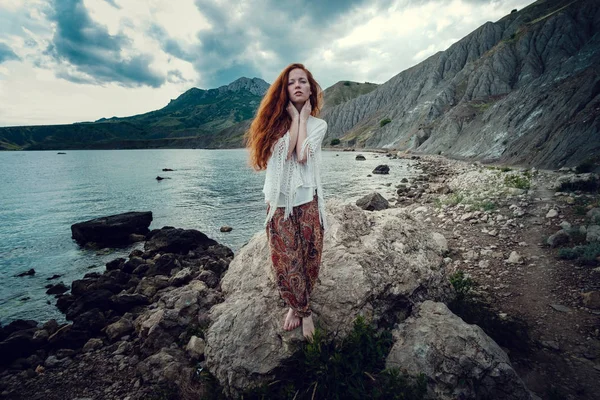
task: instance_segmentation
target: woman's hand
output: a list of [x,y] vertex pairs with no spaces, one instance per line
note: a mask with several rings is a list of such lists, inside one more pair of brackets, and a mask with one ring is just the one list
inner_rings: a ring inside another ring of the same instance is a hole
[[299,116],[299,113],[295,106],[290,102],[288,102],[286,109],[292,120],[297,120]]
[[301,120],[306,122],[311,114],[312,108],[310,102],[310,100],[307,100],[304,104],[300,112],[300,118]]

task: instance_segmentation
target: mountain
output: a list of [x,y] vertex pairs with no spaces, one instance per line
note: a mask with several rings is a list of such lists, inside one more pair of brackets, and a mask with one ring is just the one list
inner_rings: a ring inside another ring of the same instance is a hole
[[0,149],[83,149],[189,147],[231,147],[231,127],[245,127],[244,123],[253,117],[263,95],[269,86],[264,80],[257,78],[250,79],[243,77],[227,85],[214,89],[205,90],[193,88],[185,92],[162,109],[134,116],[122,118],[104,118],[94,122],[68,125],[34,126],[0,128]]
[[329,109],[335,106],[348,101],[361,95],[366,94],[376,89],[379,85],[367,82],[361,83],[350,81],[340,81],[323,91],[324,101],[324,105],[321,111],[323,114]]
[[326,110],[321,116],[328,122],[328,138],[340,138],[343,144],[360,147],[380,147],[428,153],[441,153],[452,157],[488,160],[550,168],[575,165],[590,159],[598,162],[600,157],[600,2],[596,0],[541,0],[521,10],[510,14],[495,23],[488,22],[447,49],[400,73],[371,92]]

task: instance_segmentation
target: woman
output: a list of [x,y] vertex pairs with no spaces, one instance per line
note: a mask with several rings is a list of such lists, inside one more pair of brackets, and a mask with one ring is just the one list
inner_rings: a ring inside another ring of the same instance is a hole
[[301,64],[292,64],[285,68],[271,86],[262,101],[252,125],[246,135],[247,145],[251,154],[251,164],[257,170],[266,170],[265,182],[263,190],[268,207],[265,225],[271,253],[271,258],[280,294],[289,307],[283,326],[284,330],[290,331],[301,325],[305,337],[310,340],[314,332],[314,326],[311,314],[309,298],[318,276],[320,264],[325,224],[325,213],[319,166],[321,144],[327,128],[326,122],[315,117],[319,113],[322,99],[322,91],[310,72]]

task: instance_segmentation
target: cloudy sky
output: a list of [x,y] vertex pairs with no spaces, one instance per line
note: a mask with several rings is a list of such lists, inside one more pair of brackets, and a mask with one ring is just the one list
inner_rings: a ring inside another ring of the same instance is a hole
[[0,126],[55,124],[94,120],[104,117],[133,115],[164,107],[169,101],[192,87],[207,89],[227,84],[242,76],[259,77],[270,83],[287,64],[302,61],[313,73],[324,89],[341,80],[382,83],[438,51],[443,50],[487,21],[496,21],[516,8],[521,9],[533,0],[169,0],[0,0]]

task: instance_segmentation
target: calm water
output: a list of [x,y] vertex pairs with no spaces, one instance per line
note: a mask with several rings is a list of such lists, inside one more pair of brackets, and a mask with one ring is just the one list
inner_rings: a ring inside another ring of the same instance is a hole
[[[264,173],[256,173],[248,167],[246,150],[145,150],[67,151],[65,155],[58,155],[56,151],[24,152],[0,152],[0,323],[5,324],[17,318],[27,318],[45,321],[52,318],[64,319],[54,306],[55,298],[45,294],[48,277],[58,274],[63,276],[51,283],[62,281],[67,285],[91,271],[103,272],[105,263],[117,257],[127,255],[133,248],[100,252],[81,249],[71,238],[70,226],[75,223],[98,217],[130,211],[153,211],[153,220],[150,229],[168,226],[197,229],[237,252],[255,233],[263,228],[265,208],[262,192]],[[366,153],[367,161],[357,162],[353,152],[323,152],[323,182],[326,199],[336,197],[350,202],[376,189],[387,198],[402,178],[411,176],[418,172],[410,168],[411,160],[393,160]],[[390,175],[375,175],[367,177],[376,166],[383,163],[390,165]],[[18,278],[13,276],[31,268],[36,270],[35,276]],[[229,233],[220,233],[219,228],[226,224],[235,228]],[[160,181],[155,180],[157,175],[171,178]],[[162,168],[172,168],[174,172],[161,172]]]

